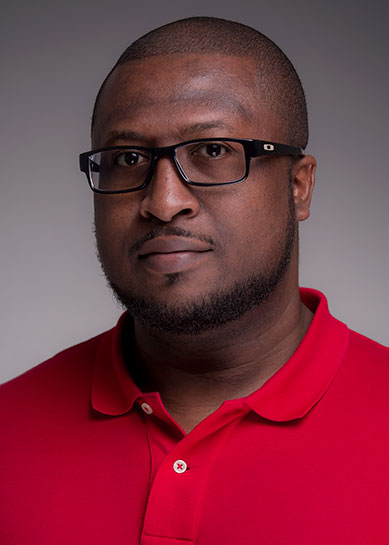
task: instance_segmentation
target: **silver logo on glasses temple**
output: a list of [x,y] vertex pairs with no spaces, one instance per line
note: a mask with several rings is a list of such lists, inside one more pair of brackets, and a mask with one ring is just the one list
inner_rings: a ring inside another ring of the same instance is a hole
[[274,145],[270,144],[264,144],[263,146],[264,150],[269,151],[274,151]]

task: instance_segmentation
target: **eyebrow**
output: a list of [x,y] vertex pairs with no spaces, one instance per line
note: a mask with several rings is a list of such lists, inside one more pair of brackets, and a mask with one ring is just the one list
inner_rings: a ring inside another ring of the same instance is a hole
[[108,137],[104,141],[105,145],[108,146],[115,144],[116,140],[139,141],[144,140],[144,136],[141,133],[129,130],[122,131],[118,131],[114,130],[109,132]]
[[[177,128],[177,134],[184,138],[195,133],[197,135],[202,132],[214,129],[228,129],[232,128],[221,119],[220,120],[216,120],[204,122],[199,122],[185,126],[181,128]],[[104,141],[106,146],[114,145],[118,140],[122,140],[132,142],[145,142],[150,141],[150,137],[137,131],[129,130],[120,131],[114,130],[109,132],[107,137]]]

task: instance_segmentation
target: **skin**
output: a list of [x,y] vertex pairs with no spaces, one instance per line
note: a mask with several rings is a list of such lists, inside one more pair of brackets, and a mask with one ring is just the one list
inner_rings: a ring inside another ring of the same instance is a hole
[[[118,195],[95,195],[95,223],[99,253],[106,275],[124,292],[129,291],[172,307],[188,304],[218,289],[227,289],[251,274],[265,273],[275,266],[283,250],[289,203],[289,157],[253,158],[249,178],[242,183],[223,187],[195,188],[185,184],[169,158],[160,158],[149,187],[137,192]],[[280,118],[260,99],[252,60],[218,55],[178,55],[144,59],[126,64],[116,69],[108,81],[99,104],[93,135],[93,148],[114,145],[166,146],[194,138],[221,137],[253,138],[289,144]],[[300,301],[298,289],[298,246],[296,237],[291,262],[281,282],[269,298],[237,320],[198,335],[162,333],[135,320],[135,334],[138,363],[131,371],[135,381],[144,391],[159,391],[167,409],[186,433],[221,405],[224,400],[248,395],[257,389],[288,360],[298,346],[312,319],[312,314]],[[182,229],[203,240],[203,252],[158,253],[143,260],[134,248],[150,231],[157,230],[163,244],[176,239],[163,234],[168,227]],[[308,219],[316,164],[314,157],[307,156],[292,162],[292,193],[297,222]]]

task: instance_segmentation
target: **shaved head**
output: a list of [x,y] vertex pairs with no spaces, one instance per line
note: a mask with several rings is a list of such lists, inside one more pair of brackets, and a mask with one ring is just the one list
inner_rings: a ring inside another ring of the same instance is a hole
[[122,54],[113,68],[104,81],[97,96],[92,117],[92,131],[99,108],[99,100],[106,82],[114,70],[119,66],[151,57],[192,54],[231,56],[253,59],[256,67],[257,92],[262,102],[266,102],[269,108],[280,117],[283,125],[286,143],[306,148],[308,140],[308,128],[306,102],[303,89],[299,77],[290,61],[277,45],[261,33],[250,27],[239,23],[212,17],[195,17],[177,21],[155,29],[132,43]]

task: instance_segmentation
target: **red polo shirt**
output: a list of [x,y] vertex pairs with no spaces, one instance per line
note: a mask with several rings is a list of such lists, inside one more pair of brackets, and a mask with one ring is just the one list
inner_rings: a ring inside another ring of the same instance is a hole
[[316,545],[387,545],[389,541],[388,416],[389,350],[351,331],[329,314],[325,297],[312,290],[302,290],[302,299],[316,313],[309,330],[291,359],[256,392],[245,398],[228,401],[186,435],[165,410],[158,393],[142,394],[131,380],[121,355],[120,342],[123,318],[113,330],[63,352],[0,388],[0,430],[2,443],[0,454],[0,545]]

